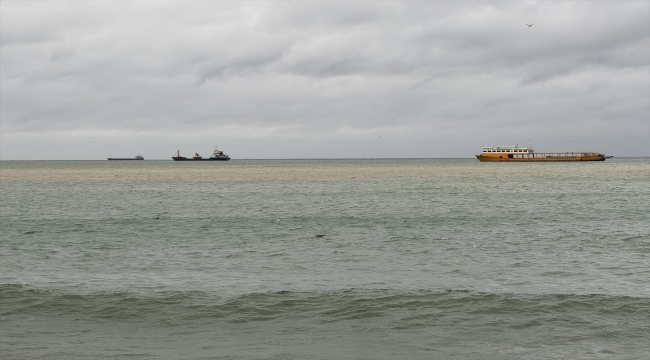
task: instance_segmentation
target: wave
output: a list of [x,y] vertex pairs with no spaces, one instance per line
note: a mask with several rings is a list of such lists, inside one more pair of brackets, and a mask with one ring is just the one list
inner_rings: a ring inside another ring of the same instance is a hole
[[[21,315],[44,316],[74,316],[89,320],[154,321],[157,325],[220,321],[234,323],[279,320],[293,318],[308,318],[320,323],[354,320],[392,319],[396,326],[415,326],[433,321],[454,321],[481,318],[517,319],[526,318],[526,323],[563,319],[579,323],[612,317],[632,319],[645,318],[646,324],[650,313],[650,299],[596,294],[590,295],[556,294],[541,295],[519,294],[496,294],[459,290],[406,292],[387,289],[381,290],[351,289],[316,292],[300,292],[284,291],[246,294],[233,297],[224,297],[201,291],[181,292],[169,291],[145,295],[126,292],[114,292],[83,294],[70,293],[63,290],[45,290],[17,284],[0,284],[0,316],[7,317]],[[514,319],[512,326],[526,326]]]

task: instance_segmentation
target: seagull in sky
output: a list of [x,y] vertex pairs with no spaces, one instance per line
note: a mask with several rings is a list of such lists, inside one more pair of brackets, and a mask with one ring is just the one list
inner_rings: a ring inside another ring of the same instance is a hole
[[525,24],[529,27],[531,27],[535,24]]

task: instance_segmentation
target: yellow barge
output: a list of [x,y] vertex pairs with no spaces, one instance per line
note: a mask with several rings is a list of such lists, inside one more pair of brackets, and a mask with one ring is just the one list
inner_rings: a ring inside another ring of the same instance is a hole
[[522,162],[577,161],[603,161],[607,158],[611,158],[613,156],[607,156],[603,154],[594,152],[552,152],[536,153],[531,146],[524,148],[520,148],[517,146],[484,146],[481,154],[476,156],[480,162]]

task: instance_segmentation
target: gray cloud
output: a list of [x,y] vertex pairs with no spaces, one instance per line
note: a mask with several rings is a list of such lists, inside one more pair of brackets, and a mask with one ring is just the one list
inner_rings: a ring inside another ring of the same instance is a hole
[[413,2],[49,2],[3,1],[0,5],[0,155],[1,159],[39,158],[103,158],[118,151],[140,152],[148,158],[164,158],[181,146],[190,152],[218,144],[238,158],[355,157],[469,157],[485,144],[522,143],[532,139],[539,150],[597,150],[620,156],[650,156],[650,4],[646,1],[550,2]]

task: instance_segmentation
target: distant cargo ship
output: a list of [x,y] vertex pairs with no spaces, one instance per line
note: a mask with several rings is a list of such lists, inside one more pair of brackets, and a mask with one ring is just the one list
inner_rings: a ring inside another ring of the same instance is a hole
[[188,158],[189,157],[180,156],[180,152],[178,149],[176,156],[172,156],[173,161],[227,161],[231,158],[226,154],[219,150],[215,147],[213,154],[209,158],[205,158],[201,157],[198,153],[195,153],[194,157]]
[[139,154],[132,158],[108,158],[108,160],[144,160],[144,157]]
[[538,162],[561,161],[603,161],[607,158],[611,158],[613,156],[607,156],[603,154],[594,152],[550,152],[536,153],[531,146],[524,148],[520,148],[517,146],[484,146],[481,154],[476,155],[479,161],[484,162]]

